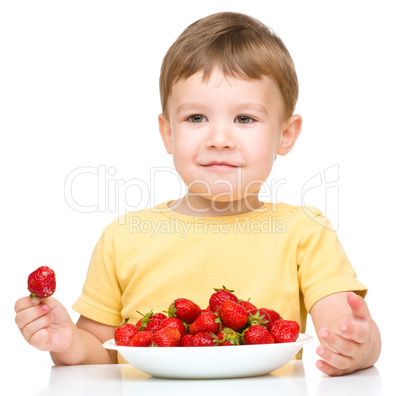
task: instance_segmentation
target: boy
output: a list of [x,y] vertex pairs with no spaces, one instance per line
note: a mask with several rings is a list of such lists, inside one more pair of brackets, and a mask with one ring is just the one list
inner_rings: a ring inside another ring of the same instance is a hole
[[380,351],[380,334],[363,298],[367,290],[356,278],[354,272],[327,219],[317,209],[309,208],[309,217],[301,207],[260,202],[258,192],[270,173],[277,154],[285,155],[293,148],[301,129],[301,116],[293,114],[298,94],[297,78],[291,57],[280,39],[257,20],[238,13],[218,13],[202,19],[189,26],[167,52],[162,65],[160,83],[162,113],[159,117],[159,129],[167,152],[173,155],[175,167],[189,189],[185,196],[150,209],[127,214],[106,227],[94,251],[82,295],[72,307],[81,314],[77,324],[73,323],[63,305],[52,297],[42,302],[26,296],[16,302],[16,322],[25,339],[38,349],[50,351],[55,365],[74,364],[117,363],[116,352],[104,349],[101,343],[113,337],[115,327],[127,316],[134,322],[139,318],[136,312],[161,311],[175,298],[186,297],[206,307],[212,288],[224,284],[234,289],[238,296],[251,299],[254,304],[274,309],[287,319],[298,320],[304,333],[307,311],[311,314],[321,345],[316,349],[321,358],[316,366],[327,375],[341,375],[371,366],[378,358]]

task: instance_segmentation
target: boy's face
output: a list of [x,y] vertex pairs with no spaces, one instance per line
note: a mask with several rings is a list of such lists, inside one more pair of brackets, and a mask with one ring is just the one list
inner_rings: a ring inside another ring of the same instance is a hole
[[168,114],[159,116],[160,131],[167,151],[172,154],[176,169],[188,187],[190,192],[209,200],[226,202],[244,199],[257,202],[260,187],[270,174],[276,154],[284,155],[292,148],[300,131],[301,121],[300,116],[284,117],[283,101],[276,82],[267,76],[260,80],[246,80],[226,77],[216,69],[206,83],[202,81],[202,73],[198,73],[185,80],[181,80],[174,84],[168,104]]

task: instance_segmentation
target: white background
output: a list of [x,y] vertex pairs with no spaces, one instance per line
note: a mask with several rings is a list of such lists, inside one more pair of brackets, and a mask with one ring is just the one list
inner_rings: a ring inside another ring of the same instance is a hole
[[[50,365],[48,354],[37,351],[25,343],[14,322],[14,302],[26,294],[26,276],[40,265],[50,265],[57,274],[57,298],[63,302],[75,320],[78,316],[70,307],[80,294],[92,250],[104,227],[124,211],[124,198],[137,209],[178,197],[183,191],[172,172],[155,173],[155,168],[173,168],[171,157],[166,154],[158,133],[157,119],[160,109],[158,86],[160,64],[166,51],[183,29],[196,20],[214,12],[227,10],[243,12],[259,19],[272,28],[283,39],[295,62],[301,90],[296,112],[303,116],[303,129],[299,140],[289,156],[278,158],[267,186],[281,183],[272,199],[298,205],[307,204],[319,207],[335,225],[340,239],[361,281],[369,287],[367,302],[383,334],[384,348],[379,365],[395,356],[395,326],[401,328],[399,296],[401,221],[401,126],[402,58],[400,54],[402,32],[398,1],[199,1],[154,1],[150,2],[120,1],[6,1],[0,2],[0,19],[1,241],[2,295],[1,334],[6,343],[2,363],[7,365],[27,360]],[[98,209],[86,214],[66,202],[65,182],[69,173],[107,170],[105,191],[96,174],[87,173],[77,176],[68,192],[82,206],[98,205]],[[328,170],[327,175],[331,185],[306,189]],[[315,359],[313,346],[306,353],[306,359]],[[114,188],[119,182],[120,188],[117,200]]]

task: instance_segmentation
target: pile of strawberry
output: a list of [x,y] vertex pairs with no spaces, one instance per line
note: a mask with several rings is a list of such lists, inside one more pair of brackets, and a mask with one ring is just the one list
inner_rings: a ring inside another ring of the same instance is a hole
[[300,329],[299,324],[295,321],[283,320],[279,314],[273,310],[265,308],[258,308],[248,301],[239,300],[232,291],[224,287],[216,290],[209,298],[209,306],[203,310],[195,303],[185,298],[180,298],[173,301],[167,312],[168,316],[163,313],[155,313],[151,311],[145,315],[135,325],[128,323],[128,318],[115,330],[114,337],[116,345],[142,347],[156,346],[161,347],[188,347],[263,344],[294,342],[298,337]]

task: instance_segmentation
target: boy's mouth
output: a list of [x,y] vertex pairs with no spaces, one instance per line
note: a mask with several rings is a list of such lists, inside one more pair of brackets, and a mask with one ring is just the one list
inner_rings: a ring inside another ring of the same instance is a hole
[[204,164],[200,164],[204,167],[210,168],[213,169],[233,169],[238,168],[238,165],[235,165],[227,162],[221,161],[214,161]]
[[209,162],[206,164],[202,164],[202,166],[216,167],[229,168],[237,168],[237,165],[231,164],[229,162],[221,161],[211,161],[213,162]]

